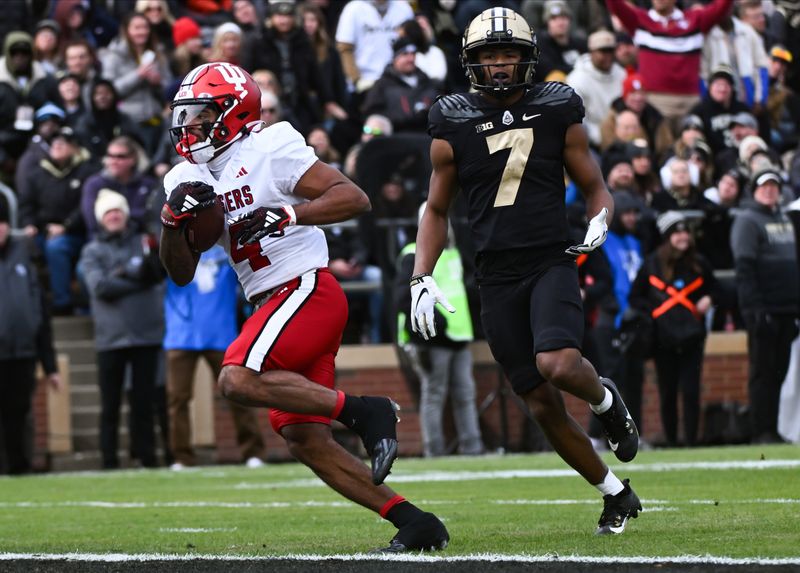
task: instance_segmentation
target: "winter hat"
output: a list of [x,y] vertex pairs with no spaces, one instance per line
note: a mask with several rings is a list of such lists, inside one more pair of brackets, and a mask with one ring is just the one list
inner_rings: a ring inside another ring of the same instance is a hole
[[767,151],[768,147],[765,141],[760,137],[756,135],[752,135],[743,138],[739,145],[739,159],[741,163],[747,163],[755,152],[757,150]]
[[56,36],[60,35],[61,28],[59,24],[55,20],[51,19],[45,19],[40,21],[39,21],[35,28],[36,33],[37,32],[43,29],[51,29]]
[[201,30],[198,24],[192,19],[188,17],[181,17],[176,20],[173,25],[173,41],[176,47],[193,38],[197,38],[201,37]]
[[543,14],[543,20],[546,22],[554,17],[561,16],[573,17],[572,11],[565,0],[548,0],[544,3]]
[[641,91],[645,89],[643,83],[643,79],[641,75],[637,73],[633,73],[628,75],[623,82],[622,87],[622,94],[623,98],[627,97],[631,92],[636,91]]
[[603,50],[612,50],[616,48],[617,42],[614,34],[607,30],[601,29],[591,34],[588,38],[588,51]]
[[682,132],[688,129],[695,129],[700,131],[704,131],[704,125],[703,120],[698,116],[693,114],[685,117],[681,124],[681,132]]
[[643,206],[641,201],[636,198],[632,193],[623,190],[621,191],[616,191],[611,194],[614,201],[614,208],[615,216],[632,210],[641,211]]
[[411,39],[404,37],[399,37],[392,43],[392,47],[394,56],[404,53],[417,52],[417,47]]
[[99,191],[94,207],[95,218],[99,224],[102,220],[103,216],[109,211],[115,209],[120,209],[127,217],[129,214],[129,205],[127,199],[121,194],[108,188],[104,188]]
[[660,234],[663,238],[667,238],[672,233],[679,230],[687,230],[687,218],[683,212],[671,210],[673,211],[667,211],[658,216],[656,223]]
[[756,119],[754,115],[745,111],[743,111],[736,114],[731,118],[730,122],[730,126],[739,125],[753,129],[758,130],[758,124]]
[[296,7],[294,0],[269,0],[268,4],[269,8],[269,14],[278,14],[289,15],[294,13]]
[[242,31],[240,27],[236,24],[232,22],[225,22],[217,27],[214,31],[213,35],[214,39],[221,38],[224,34],[228,33],[232,33],[240,37],[242,36]]
[[715,79],[722,78],[726,79],[732,86],[736,86],[736,82],[733,68],[729,65],[724,63],[718,65],[712,72],[709,78],[708,84],[710,85]]

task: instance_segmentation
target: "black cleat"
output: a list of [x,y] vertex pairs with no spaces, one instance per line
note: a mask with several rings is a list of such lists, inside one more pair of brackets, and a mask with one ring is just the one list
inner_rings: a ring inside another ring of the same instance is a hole
[[371,553],[401,553],[415,551],[433,551],[445,549],[449,542],[449,534],[443,523],[433,513],[425,512],[415,519],[398,530],[397,534],[391,540],[388,547],[373,550]]
[[368,407],[369,416],[350,427],[358,433],[367,452],[371,458],[372,480],[375,485],[380,485],[389,474],[393,463],[397,456],[398,444],[396,437],[396,425],[399,420],[396,413],[400,409],[399,405],[389,398],[364,396],[360,398]]
[[638,497],[629,485],[629,478],[622,481],[625,489],[616,495],[606,495],[603,497],[604,503],[604,508],[598,523],[598,527],[594,533],[598,535],[621,534],[624,530],[629,518],[637,518],[639,511],[642,511],[642,506]]
[[621,462],[628,462],[634,459],[638,451],[639,443],[639,436],[637,428],[626,407],[613,381],[607,378],[599,378],[602,385],[610,390],[613,398],[611,407],[604,413],[595,415],[601,423],[610,448]]

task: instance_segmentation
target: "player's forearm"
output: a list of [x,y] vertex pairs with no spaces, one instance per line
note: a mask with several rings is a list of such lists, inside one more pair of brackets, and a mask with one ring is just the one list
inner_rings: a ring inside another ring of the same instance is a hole
[[172,280],[181,287],[192,281],[201,254],[192,251],[183,235],[183,231],[179,229],[174,230],[164,228],[161,235],[159,255],[161,262]]
[[370,200],[364,191],[351,182],[340,181],[334,184],[318,197],[306,203],[293,205],[297,219],[297,225],[318,225],[336,223],[350,219],[370,210],[371,206]]
[[447,227],[447,219],[426,210],[419,227],[416,244],[416,252],[413,275],[423,273],[432,274],[436,264],[446,244],[448,228]]

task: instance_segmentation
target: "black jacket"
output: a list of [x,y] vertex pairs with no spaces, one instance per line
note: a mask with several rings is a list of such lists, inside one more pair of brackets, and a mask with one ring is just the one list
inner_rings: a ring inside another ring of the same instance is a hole
[[395,132],[410,131],[424,132],[427,126],[429,109],[441,92],[436,82],[420,70],[416,70],[417,85],[413,87],[405,82],[390,63],[385,69],[382,75],[368,92],[364,105],[364,115],[381,114],[391,120]]
[[44,303],[43,294],[37,279],[37,271],[31,262],[25,244],[10,237],[5,246],[0,248],[0,327],[0,360],[24,359],[39,358],[47,375],[57,371],[49,317]]

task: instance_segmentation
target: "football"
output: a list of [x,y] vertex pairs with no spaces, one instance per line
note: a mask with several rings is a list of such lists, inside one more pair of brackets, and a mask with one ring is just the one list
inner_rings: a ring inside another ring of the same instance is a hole
[[189,220],[186,224],[185,231],[187,240],[191,248],[199,252],[203,252],[209,249],[218,241],[224,230],[225,217],[224,210],[220,202],[216,201],[213,207],[208,208],[197,211]]

